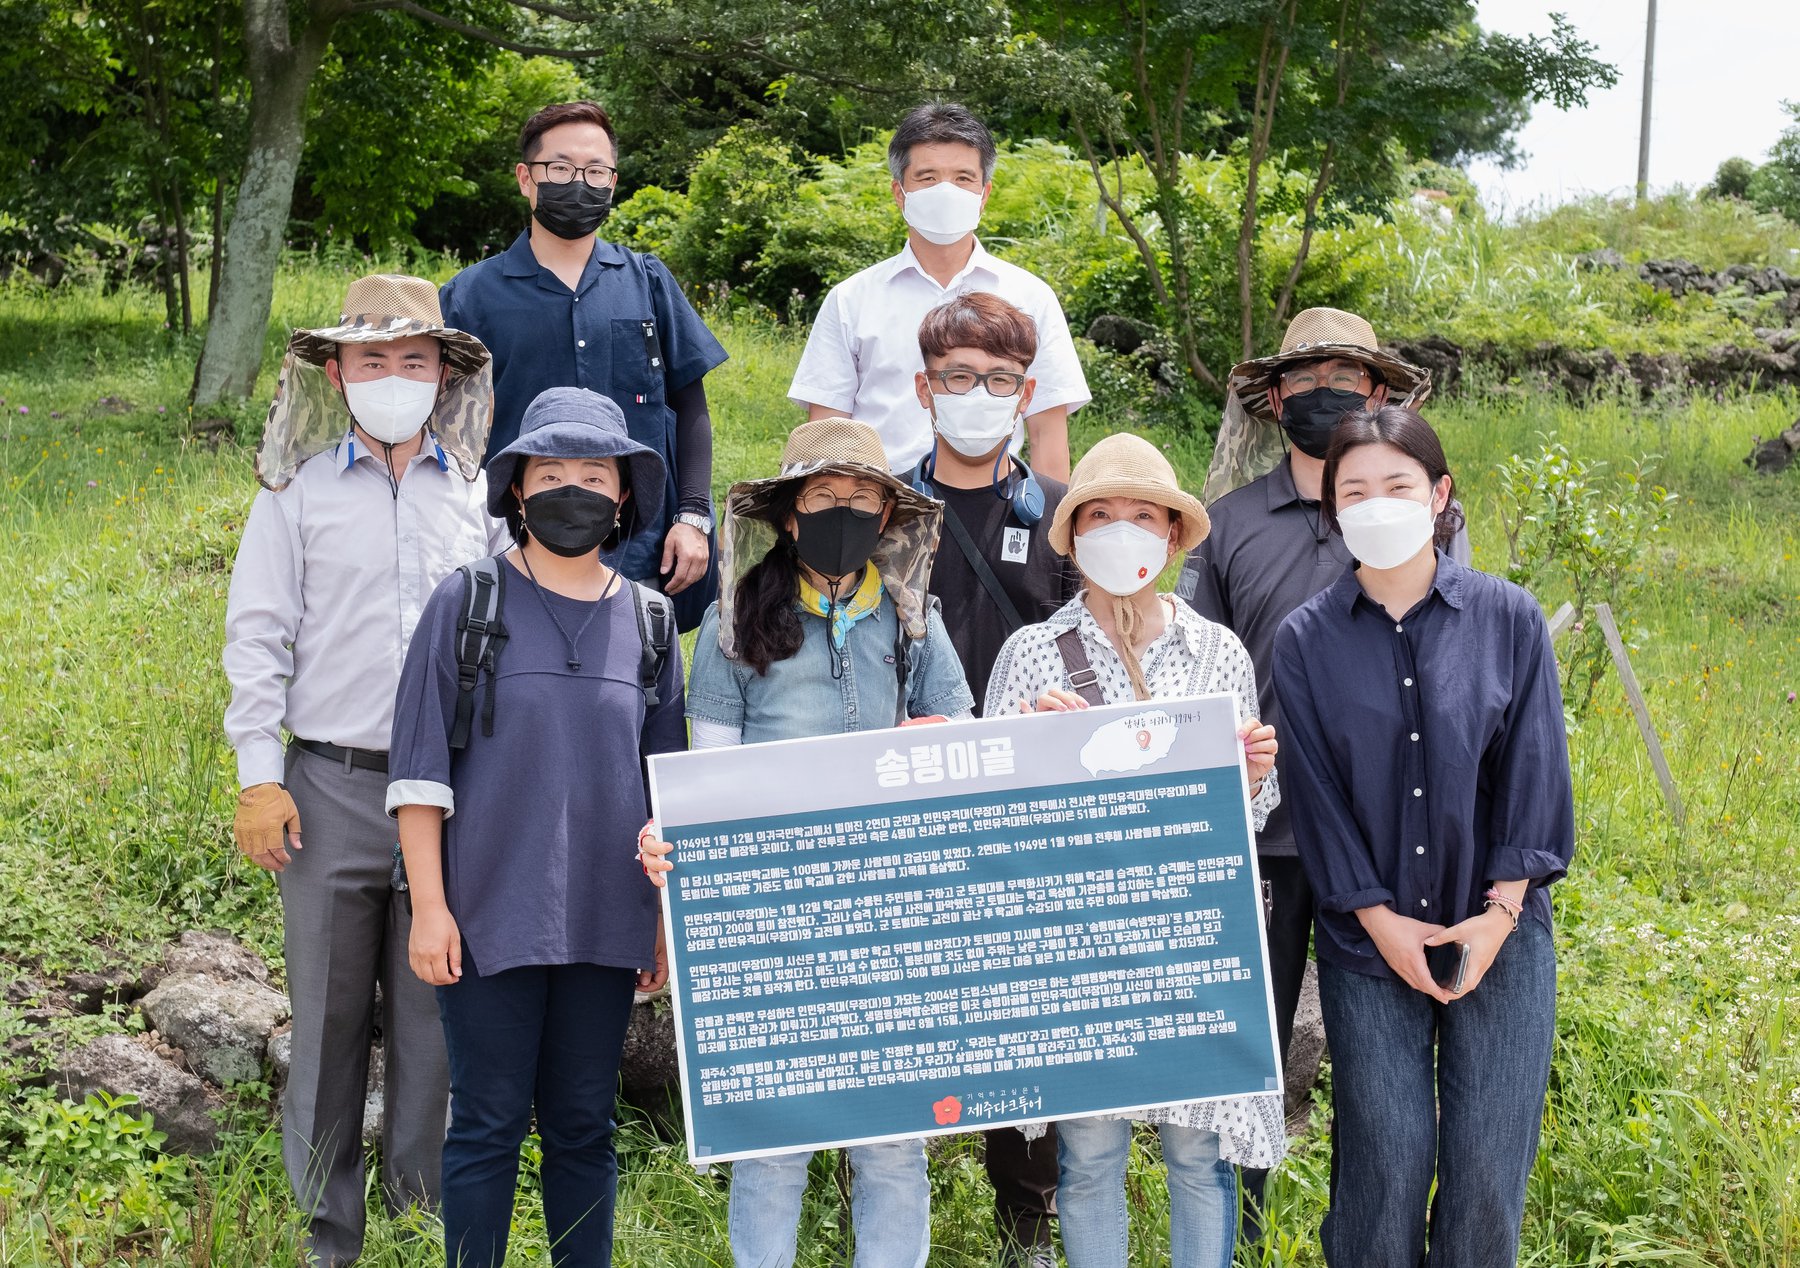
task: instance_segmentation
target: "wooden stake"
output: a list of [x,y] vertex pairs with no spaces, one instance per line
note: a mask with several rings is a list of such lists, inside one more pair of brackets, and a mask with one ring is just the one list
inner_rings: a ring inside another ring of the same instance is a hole
[[1573,604],[1565,601],[1549,619],[1548,627],[1553,646],[1569,630],[1573,623],[1575,612]]
[[1596,605],[1595,612],[1626,694],[1673,820],[1678,827],[1686,824],[1682,803],[1660,743],[1644,697],[1635,675],[1609,605],[1602,603]]

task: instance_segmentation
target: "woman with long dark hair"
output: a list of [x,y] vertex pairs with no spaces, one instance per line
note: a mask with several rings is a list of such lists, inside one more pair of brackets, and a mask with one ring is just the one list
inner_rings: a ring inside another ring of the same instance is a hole
[[1515,1263],[1527,1181],[1535,1156],[1554,1040],[1556,973],[1548,886],[1564,875],[1575,845],[1570,773],[1557,668],[1542,610],[1529,592],[1456,563],[1443,550],[1462,522],[1441,443],[1427,422],[1411,409],[1393,406],[1348,416],[1334,430],[1323,473],[1322,510],[1357,561],[1340,579],[1287,618],[1275,642],[1275,684],[1286,724],[1284,782],[1300,856],[1317,899],[1315,941],[1322,1008],[1333,1061],[1334,1145],[1330,1207],[1320,1235],[1332,1268],[1498,1268]]
[[[886,728],[922,718],[971,716],[973,704],[959,661],[926,590],[942,506],[891,475],[878,435],[865,424],[838,418],[804,422],[789,436],[777,476],[733,485],[725,501],[721,597],[700,625],[686,705],[695,749]],[[856,1268],[923,1268],[930,1248],[929,1187],[922,1139],[877,1142],[850,1148]],[[728,1229],[738,1268],[784,1268],[793,1263],[810,1152],[734,1161]],[[649,840],[647,854],[666,853]],[[652,879],[663,883],[661,861]]]

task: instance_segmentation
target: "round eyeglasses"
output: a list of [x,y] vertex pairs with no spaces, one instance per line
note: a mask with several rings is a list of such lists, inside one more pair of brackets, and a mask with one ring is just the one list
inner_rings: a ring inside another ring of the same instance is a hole
[[847,505],[860,514],[877,515],[887,503],[887,495],[872,489],[858,489],[847,499],[838,497],[829,487],[817,486],[803,493],[797,500],[797,507],[802,512],[812,514],[831,510],[838,506]]

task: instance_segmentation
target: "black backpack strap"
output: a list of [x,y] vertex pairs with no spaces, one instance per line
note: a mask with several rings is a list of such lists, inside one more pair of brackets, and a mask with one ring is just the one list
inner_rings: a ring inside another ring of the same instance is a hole
[[470,737],[475,691],[481,672],[486,671],[487,683],[482,715],[483,736],[492,736],[497,656],[508,637],[500,615],[503,606],[506,565],[497,557],[488,557],[458,568],[465,580],[464,604],[458,620],[456,640],[458,696],[449,746],[453,751],[466,748]]
[[674,633],[674,617],[671,602],[667,596],[635,581],[629,581],[641,641],[640,666],[640,683],[647,708],[659,705],[658,684],[667,659]]
[[1055,644],[1062,659],[1071,688],[1090,706],[1104,705],[1105,701],[1097,683],[1097,673],[1092,667],[1080,637],[1079,628],[1071,626],[1056,637]]
[[1017,608],[966,528],[947,502],[943,508],[943,521],[956,545],[982,585],[994,602],[1007,623],[1008,636],[1026,624]]

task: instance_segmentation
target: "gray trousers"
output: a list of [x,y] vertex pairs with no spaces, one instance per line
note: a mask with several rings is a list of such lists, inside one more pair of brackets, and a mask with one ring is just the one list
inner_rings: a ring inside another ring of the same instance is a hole
[[282,1102],[283,1159],[298,1205],[310,1221],[305,1246],[311,1262],[326,1268],[354,1263],[362,1251],[365,1225],[365,1174],[362,1129],[376,990],[380,983],[385,1070],[381,1189],[388,1212],[436,1205],[448,1108],[448,1062],[434,989],[416,978],[408,964],[409,914],[390,884],[396,827],[384,810],[388,777],[382,772],[354,769],[290,746],[286,758],[286,785],[300,813],[302,847],[277,879],[284,909],[284,949],[293,1020],[291,1067]]

